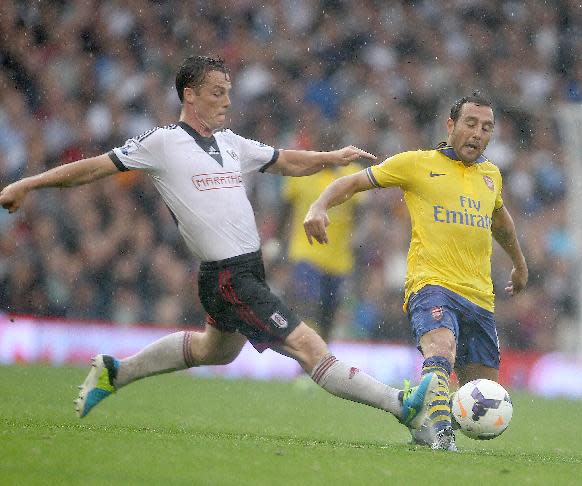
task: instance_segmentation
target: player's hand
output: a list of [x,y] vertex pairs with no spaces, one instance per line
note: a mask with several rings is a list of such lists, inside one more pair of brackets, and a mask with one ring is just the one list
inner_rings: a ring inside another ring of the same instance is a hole
[[335,151],[330,152],[334,165],[345,166],[356,160],[360,158],[365,158],[371,160],[375,160],[378,158],[376,156],[358,148],[351,145]]
[[330,223],[330,220],[325,209],[314,203],[311,206],[304,220],[304,229],[310,245],[313,245],[313,239],[322,244],[328,243],[326,228]]
[[18,181],[5,187],[0,193],[0,205],[10,213],[14,213],[19,209],[29,190],[23,181]]
[[528,271],[526,267],[516,268],[514,267],[511,272],[510,279],[505,290],[510,295],[515,295],[520,292],[526,287],[528,279]]

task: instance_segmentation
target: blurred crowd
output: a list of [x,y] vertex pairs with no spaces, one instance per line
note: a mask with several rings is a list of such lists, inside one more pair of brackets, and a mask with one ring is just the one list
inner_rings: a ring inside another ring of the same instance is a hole
[[[453,101],[477,88],[492,98],[496,114],[495,136],[485,154],[503,170],[504,200],[514,218],[530,268],[530,286],[524,294],[510,300],[502,292],[511,271],[510,261],[496,245],[492,267],[497,296],[496,314],[502,346],[547,351],[559,346],[560,329],[578,312],[573,283],[576,257],[567,210],[568,182],[562,141],[556,122],[557,105],[582,102],[582,9],[575,0],[535,1],[466,0],[395,2],[367,0],[209,1],[98,0],[38,2],[3,0],[0,26],[0,185],[85,157],[101,154],[154,126],[176,122],[180,108],[174,85],[175,69],[188,54],[207,54],[224,56],[231,70],[233,83],[230,128],[242,135],[277,147],[330,150],[352,143],[383,158],[400,151],[431,147],[446,137],[445,123]],[[0,308],[5,312],[86,320],[111,320],[125,326],[136,323],[175,326],[200,326],[204,316],[196,294],[197,263],[187,252],[168,212],[145,175],[131,171],[78,189],[36,191],[17,215],[0,212]],[[336,320],[335,338],[413,342],[401,307],[410,223],[399,190],[371,191],[361,206],[353,241],[357,264]],[[263,242],[271,286],[285,296],[293,278],[277,220],[281,205],[281,178],[260,174],[247,180]]]

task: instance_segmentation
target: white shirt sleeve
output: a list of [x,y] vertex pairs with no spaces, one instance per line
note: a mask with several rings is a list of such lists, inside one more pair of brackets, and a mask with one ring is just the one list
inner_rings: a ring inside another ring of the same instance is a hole
[[269,166],[276,162],[279,154],[279,151],[270,146],[263,143],[242,137],[229,130],[228,130],[232,143],[237,145],[240,158],[241,168],[241,172],[244,174],[256,171],[258,170],[262,172]]
[[161,169],[165,166],[164,151],[164,129],[155,128],[135,137],[127,140],[123,146],[115,148],[108,153],[110,157],[120,171],[124,171],[132,169],[142,170],[150,172],[155,172]]

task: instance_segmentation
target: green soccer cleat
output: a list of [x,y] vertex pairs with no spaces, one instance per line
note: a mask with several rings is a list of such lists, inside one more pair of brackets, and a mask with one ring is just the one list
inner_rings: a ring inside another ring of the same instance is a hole
[[438,378],[435,373],[429,373],[423,376],[419,384],[414,387],[410,387],[410,382],[406,379],[404,383],[405,385],[403,392],[402,399],[401,423],[412,429],[416,429],[420,427],[428,416],[428,409],[429,405],[435,397],[438,384]]
[[113,382],[117,375],[117,371],[119,367],[119,361],[112,357],[107,355],[98,355],[92,358],[92,366],[87,377],[82,385],[79,386],[79,393],[78,397],[74,402],[77,415],[82,418],[88,414],[91,409],[108,396],[116,392],[116,388]]

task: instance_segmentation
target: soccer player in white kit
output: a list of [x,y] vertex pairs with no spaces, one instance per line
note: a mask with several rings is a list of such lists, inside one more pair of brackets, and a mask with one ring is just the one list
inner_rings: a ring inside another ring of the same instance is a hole
[[70,187],[84,184],[127,170],[141,170],[148,174],[170,210],[189,249],[201,262],[199,277],[199,296],[207,314],[204,332],[182,331],[170,334],[123,360],[103,354],[92,358],[92,366],[75,402],[77,414],[82,418],[102,400],[131,382],[149,376],[197,366],[228,364],[236,358],[248,339],[259,352],[268,347],[281,354],[294,358],[318,385],[334,395],[390,412],[408,427],[419,427],[426,417],[427,407],[436,393],[437,379],[435,374],[426,375],[417,387],[400,390],[381,383],[362,371],[337,359],[317,333],[298,318],[268,287],[265,278],[254,214],[245,190],[242,175],[253,171],[268,172],[291,176],[310,175],[328,166],[343,166],[361,157],[376,158],[353,146],[330,152],[280,150],[242,137],[224,128],[231,86],[229,71],[222,60],[203,56],[191,56],[184,61],[177,72],[176,85],[182,108],[178,124],[154,128],[106,154],[63,165],[34,176],[22,179],[4,188],[0,194],[0,204],[11,213],[19,208],[29,191],[49,187]]

